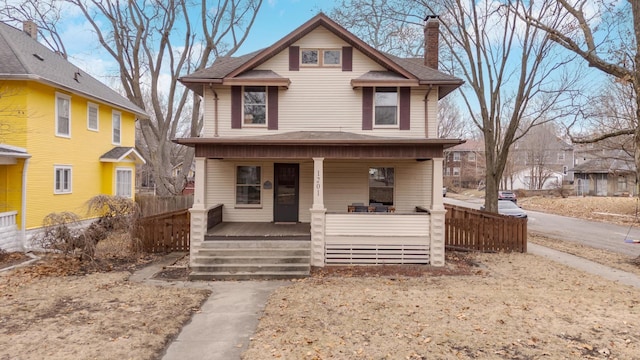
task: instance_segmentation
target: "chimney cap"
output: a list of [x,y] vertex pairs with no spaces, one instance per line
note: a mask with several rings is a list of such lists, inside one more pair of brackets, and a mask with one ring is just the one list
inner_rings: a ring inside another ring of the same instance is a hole
[[431,14],[430,15],[426,15],[426,16],[424,20],[426,22],[433,19],[434,20],[438,20],[440,16],[439,15]]

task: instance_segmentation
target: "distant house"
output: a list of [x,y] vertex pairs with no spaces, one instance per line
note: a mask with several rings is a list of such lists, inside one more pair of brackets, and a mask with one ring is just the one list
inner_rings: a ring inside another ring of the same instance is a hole
[[0,22],[0,143],[0,249],[19,250],[30,247],[27,232],[40,228],[44,217],[51,212],[71,211],[86,217],[84,205],[88,199],[100,193],[134,198],[135,165],[145,162],[134,147],[136,119],[148,117],[144,111],[108,87],[38,42],[36,24],[26,21],[23,31]]
[[484,180],[486,168],[484,142],[477,140],[467,140],[466,142],[444,150],[444,169],[443,173],[445,186],[450,186],[466,188],[476,188]]
[[574,165],[574,147],[556,135],[550,126],[541,125],[533,128],[522,138],[515,143],[510,152],[510,157],[503,178],[507,188],[514,189],[524,189],[529,190],[548,189],[566,184],[571,184],[574,180],[572,169]]
[[575,175],[574,187],[577,195],[608,196],[620,196],[637,195],[636,192],[635,182],[636,170],[633,157],[623,150],[601,150],[597,152],[590,151],[582,155],[580,163],[572,169]]
[[[375,49],[321,13],[269,47],[243,56],[219,59],[210,67],[181,78],[183,83],[205,100],[204,132],[200,137],[177,139],[177,143],[195,147],[196,161],[194,206],[191,210],[191,241],[192,267],[201,266],[204,276],[209,276],[198,257],[213,244],[207,223],[209,209],[221,207],[224,225],[256,223],[266,229],[272,223],[271,236],[280,236],[300,225],[303,239],[310,239],[312,266],[336,264],[429,263],[436,266],[444,266],[444,209],[442,195],[443,150],[462,142],[457,139],[441,139],[437,137],[438,100],[462,85],[460,79],[438,71],[438,19],[432,17],[425,23],[426,58],[399,58]],[[269,239],[266,233],[257,238]]]

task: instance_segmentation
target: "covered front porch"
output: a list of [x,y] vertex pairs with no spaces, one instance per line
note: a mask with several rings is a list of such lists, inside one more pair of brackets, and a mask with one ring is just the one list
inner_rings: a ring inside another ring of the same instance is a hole
[[[179,141],[196,147],[196,182],[191,221],[191,243],[192,253],[205,243],[231,238],[268,239],[304,236],[311,245],[311,266],[321,266],[336,264],[392,264],[417,263],[444,266],[444,208],[442,198],[442,149],[452,140],[382,138],[344,133],[314,134],[288,134],[228,139],[186,139]],[[206,223],[210,207],[222,205],[220,224],[212,228]],[[287,179],[280,178],[280,169],[285,169]]]

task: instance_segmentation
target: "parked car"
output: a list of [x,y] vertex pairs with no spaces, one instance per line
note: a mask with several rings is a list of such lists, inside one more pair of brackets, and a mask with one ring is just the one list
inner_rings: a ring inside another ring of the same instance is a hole
[[[498,200],[498,213],[502,215],[512,216],[519,218],[526,218],[528,217],[527,213],[514,202],[510,200]],[[485,210],[485,206],[481,206],[480,210]]]
[[511,191],[510,191],[500,190],[502,191],[498,191],[498,200],[509,200],[515,203],[517,203],[517,198],[515,193]]

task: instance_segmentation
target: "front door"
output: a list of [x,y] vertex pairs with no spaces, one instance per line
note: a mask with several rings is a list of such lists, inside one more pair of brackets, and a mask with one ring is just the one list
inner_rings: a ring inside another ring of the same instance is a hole
[[299,164],[279,163],[274,163],[274,222],[298,222],[299,182]]

